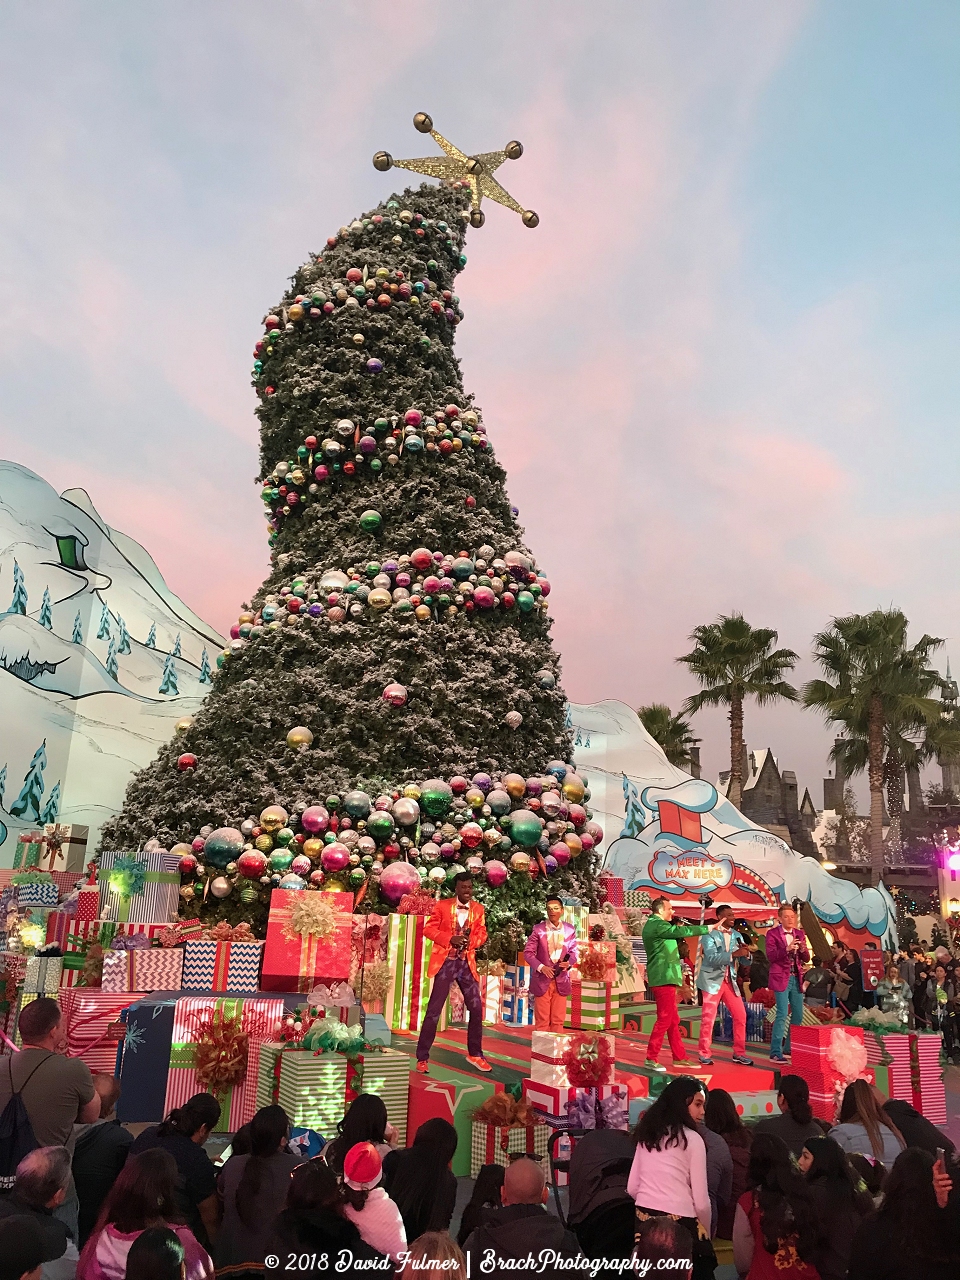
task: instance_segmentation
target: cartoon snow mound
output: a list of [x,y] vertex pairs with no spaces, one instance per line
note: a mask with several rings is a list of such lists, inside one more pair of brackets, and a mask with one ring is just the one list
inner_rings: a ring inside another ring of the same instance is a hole
[[14,463],[0,461],[0,865],[11,865],[17,833],[53,820],[89,826],[91,852],[101,823],[120,807],[129,776],[151,760],[180,718],[195,712],[211,686],[211,659],[226,642],[170,591],[152,558],[139,544],[105,524],[82,489],[59,494],[38,475]]
[[610,839],[604,863],[605,870],[623,879],[626,888],[646,891],[651,897],[666,895],[688,904],[708,895],[753,915],[772,914],[782,900],[807,900],[823,924],[885,943],[896,940],[895,906],[885,887],[863,889],[828,874],[816,859],[800,855],[772,833],[751,823],[706,779],[694,779],[670,763],[629,706],[610,699],[596,705],[570,704],[577,768],[591,788],[591,808]]

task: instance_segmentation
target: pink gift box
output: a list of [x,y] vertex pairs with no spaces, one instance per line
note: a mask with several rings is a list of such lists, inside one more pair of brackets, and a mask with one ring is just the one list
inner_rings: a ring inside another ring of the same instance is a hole
[[184,958],[183,950],[179,948],[144,948],[131,951],[105,951],[104,958],[102,989],[116,993],[134,990],[151,992],[160,991],[179,991],[181,987]]
[[68,1056],[81,1058],[94,1073],[115,1074],[118,1040],[112,1028],[119,1023],[120,1013],[131,1004],[146,997],[148,993],[112,993],[92,988],[74,987],[60,989],[59,1001],[64,1013],[68,1043]]

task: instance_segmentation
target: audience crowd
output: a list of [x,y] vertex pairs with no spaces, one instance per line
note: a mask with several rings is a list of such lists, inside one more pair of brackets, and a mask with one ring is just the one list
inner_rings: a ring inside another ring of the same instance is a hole
[[[332,1139],[313,1160],[302,1156],[282,1107],[266,1106],[240,1131],[221,1165],[213,1164],[205,1147],[221,1116],[216,1098],[201,1093],[135,1138],[115,1120],[118,1082],[64,1056],[59,1007],[43,997],[24,1008],[20,1025],[24,1048],[0,1069],[0,1112],[16,1094],[28,1127],[6,1127],[23,1149],[11,1187],[0,1196],[0,1280],[266,1280],[292,1256],[352,1259],[339,1273],[409,1276],[436,1269],[456,1278],[511,1271],[529,1254],[555,1259],[536,1272],[549,1278],[575,1272],[577,1258],[634,1258],[635,1266],[705,1280],[730,1263],[742,1280],[940,1280],[960,1275],[960,1162],[950,1140],[906,1101],[888,1100],[863,1080],[847,1086],[833,1127],[813,1118],[806,1081],[789,1073],[780,1078],[777,1115],[745,1125],[730,1094],[683,1075],[672,1079],[642,1115],[633,1133],[600,1129],[578,1138],[572,1148],[565,1216],[551,1210],[544,1162],[524,1156],[481,1168],[452,1238],[458,1184],[450,1167],[459,1142],[455,1127],[443,1119],[428,1119],[401,1150],[382,1099],[362,1093],[350,1106]],[[954,978],[942,965],[930,971],[921,957],[905,956],[889,967],[877,997],[910,1004],[910,1017],[946,1024]],[[848,1000],[858,987],[854,963],[838,953],[837,962],[808,979],[816,1001],[835,999],[837,980]]]

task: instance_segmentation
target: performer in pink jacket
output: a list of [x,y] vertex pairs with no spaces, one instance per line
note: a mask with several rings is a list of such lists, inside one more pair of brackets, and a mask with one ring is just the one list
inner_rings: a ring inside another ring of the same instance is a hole
[[524,959],[531,969],[530,988],[534,1001],[535,1026],[538,1031],[562,1032],[564,1028],[567,1000],[571,992],[570,968],[576,966],[578,957],[576,933],[574,926],[562,920],[563,904],[560,898],[551,896],[546,901],[547,919],[534,926],[524,949]]

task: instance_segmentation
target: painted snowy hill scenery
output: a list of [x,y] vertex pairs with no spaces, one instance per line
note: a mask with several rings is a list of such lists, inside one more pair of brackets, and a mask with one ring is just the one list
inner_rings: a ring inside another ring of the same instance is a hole
[[714,893],[748,913],[771,915],[780,901],[797,898],[809,902],[820,921],[870,941],[895,937],[895,906],[884,886],[860,890],[855,884],[830,876],[816,859],[802,856],[770,832],[753,824],[705,779],[695,779],[669,763],[632,708],[619,701],[607,700],[593,705],[570,704],[570,724],[574,732],[574,753],[578,770],[590,787],[592,811],[605,832],[605,869],[624,880],[625,887],[689,902]]
[[84,490],[66,490],[61,496],[38,475],[15,463],[0,461],[0,866],[11,866],[18,832],[55,820],[90,827],[88,850],[94,850],[101,823],[119,809],[129,777],[155,757],[158,746],[172,736],[176,721],[195,712],[211,687],[211,669],[225,641],[168,589],[154,561],[141,546],[103,521]]

